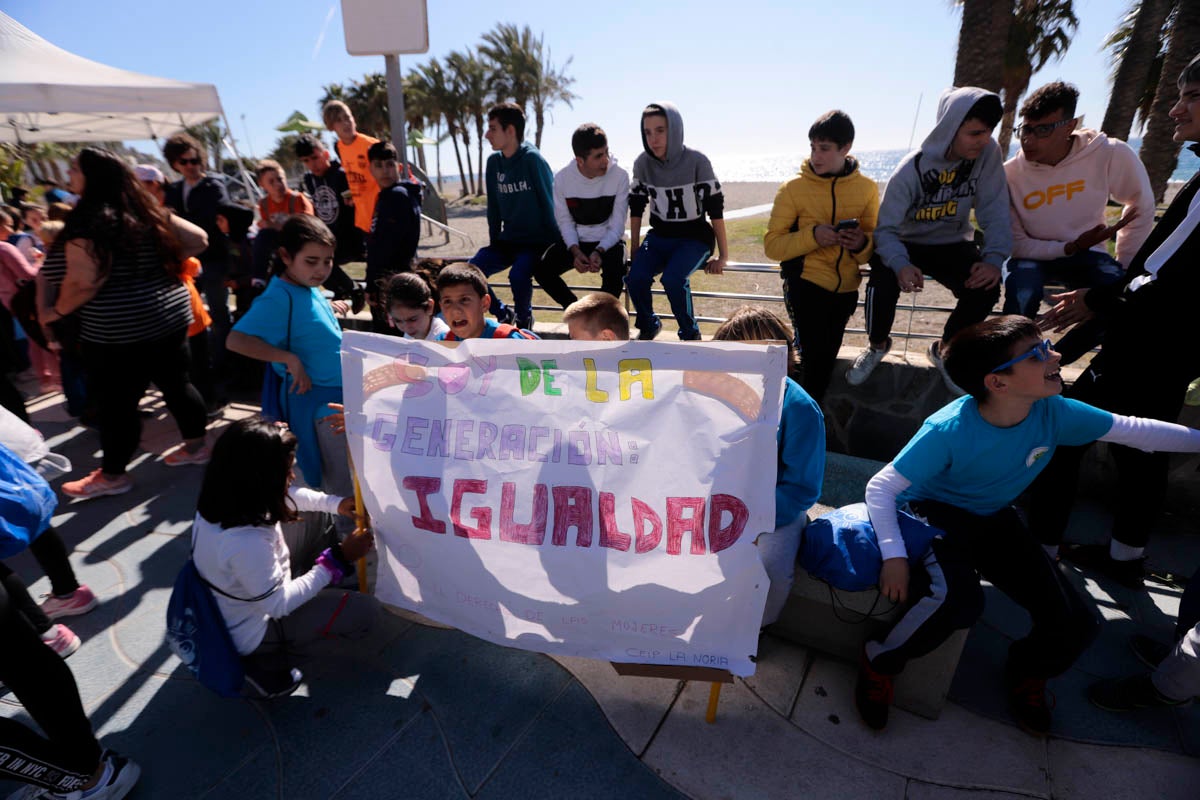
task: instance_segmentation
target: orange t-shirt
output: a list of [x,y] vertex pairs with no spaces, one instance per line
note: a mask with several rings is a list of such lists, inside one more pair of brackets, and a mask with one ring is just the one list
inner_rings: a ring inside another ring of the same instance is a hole
[[335,145],[354,200],[354,218],[356,227],[365,232],[370,232],[375,203],[380,189],[370,172],[367,153],[371,145],[378,143],[377,139],[358,133],[351,144],[345,144],[338,140]]
[[284,200],[278,203],[274,202],[269,195],[263,197],[260,201],[259,208],[264,224],[277,229],[282,227],[288,216],[296,214],[303,214],[314,215],[314,210],[312,204],[304,194],[289,189],[287,196]]

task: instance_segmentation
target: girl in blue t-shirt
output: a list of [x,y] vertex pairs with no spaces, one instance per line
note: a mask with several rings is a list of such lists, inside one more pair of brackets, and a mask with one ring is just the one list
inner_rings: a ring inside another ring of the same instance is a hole
[[[1011,712],[1022,729],[1037,735],[1046,735],[1052,722],[1045,681],[1067,670],[1091,641],[1097,626],[1095,618],[1011,505],[1048,463],[1056,447],[1104,440],[1151,451],[1200,451],[1200,432],[1183,426],[1113,414],[1061,396],[1060,358],[1030,319],[1005,315],[959,331],[949,344],[944,364],[952,379],[970,394],[932,414],[902,452],[867,483],[866,499],[884,561],[880,577],[881,594],[911,607],[882,640],[866,642],[854,698],[863,721],[877,730],[886,724],[894,677],[912,659],[938,648],[956,629],[970,628],[983,609],[981,577],[1027,610],[1033,623],[1028,635],[1011,646],[1004,674]],[[944,534],[934,540],[922,563],[928,573],[928,591],[910,600],[907,555],[897,522],[896,509],[906,504]]]
[[267,363],[279,378],[278,399],[281,421],[285,421],[298,439],[297,463],[308,486],[343,496],[353,494],[344,439],[334,435],[326,419],[333,413],[327,404],[343,402],[340,358],[341,330],[332,306],[319,289],[333,268],[335,238],[317,216],[297,215],[288,218],[279,234],[279,248],[268,287],[228,334],[227,349]]

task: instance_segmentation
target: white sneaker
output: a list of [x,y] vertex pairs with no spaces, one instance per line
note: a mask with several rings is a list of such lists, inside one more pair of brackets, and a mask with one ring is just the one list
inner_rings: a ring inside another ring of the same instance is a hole
[[88,790],[77,790],[65,793],[59,793],[31,785],[26,786],[9,796],[9,800],[98,800],[121,800],[132,790],[140,777],[140,768],[138,764],[110,750],[105,750],[101,756],[105,769],[99,784]]
[[938,371],[947,389],[955,396],[962,396],[967,393],[953,381],[946,369],[940,351],[940,340],[934,340],[930,345],[928,352],[928,358]]
[[890,337],[882,350],[869,346],[858,355],[850,369],[846,372],[845,377],[847,383],[855,387],[866,381],[876,367],[890,351],[892,343]]

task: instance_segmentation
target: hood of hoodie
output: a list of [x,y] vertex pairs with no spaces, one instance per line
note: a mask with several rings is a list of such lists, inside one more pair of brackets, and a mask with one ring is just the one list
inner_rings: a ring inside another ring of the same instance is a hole
[[998,94],[975,87],[962,87],[945,91],[939,99],[936,125],[923,141],[921,146],[922,162],[922,169],[931,166],[941,166],[958,163],[959,159],[950,159],[947,154],[956,135],[972,107],[981,99],[989,98],[994,102],[998,118],[1002,110],[1002,103]]
[[821,175],[815,172],[811,165],[811,161],[808,158],[803,161],[801,166],[800,175],[807,179],[825,181],[831,181],[836,178],[843,178],[851,175],[859,169],[859,165],[856,159],[852,156],[847,156],[845,162],[843,169],[835,175]]
[[[666,115],[668,141],[666,157],[662,159],[656,158],[647,145],[644,130],[641,131],[643,147],[647,156],[666,167],[679,162],[686,150],[683,144],[684,132],[682,117],[677,107],[666,101],[649,103],[647,107],[660,109]],[[639,118],[639,128],[641,123]]]
[[496,151],[495,155],[499,156],[500,162],[500,169],[503,171],[511,171],[520,160],[529,152],[537,150],[529,141],[523,141],[511,157],[505,157],[502,151]]

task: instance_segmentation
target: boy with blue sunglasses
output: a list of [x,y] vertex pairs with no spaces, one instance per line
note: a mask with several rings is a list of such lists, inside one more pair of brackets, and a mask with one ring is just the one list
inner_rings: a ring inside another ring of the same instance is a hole
[[1005,676],[1011,711],[1021,728],[1035,735],[1046,735],[1052,722],[1045,690],[1046,680],[1064,672],[1088,646],[1096,630],[1096,619],[1010,505],[1044,468],[1059,445],[1077,445],[1102,440],[1148,450],[1200,452],[1200,431],[1169,423],[1117,415],[1061,396],[1060,358],[1030,319],[1013,315],[984,321],[959,332],[948,345],[944,364],[953,380],[969,393],[930,416],[906,447],[867,484],[866,500],[884,561],[880,578],[880,592],[897,603],[908,603],[909,563],[897,521],[896,510],[906,505],[944,534],[933,541],[922,562],[930,580],[927,594],[912,598],[910,608],[882,641],[871,641],[865,646],[855,693],[858,710],[868,726],[878,729],[886,725],[894,678],[909,660],[935,650],[956,629],[969,628],[984,609],[981,577],[1028,610],[1033,622],[1029,635],[1011,645]]

